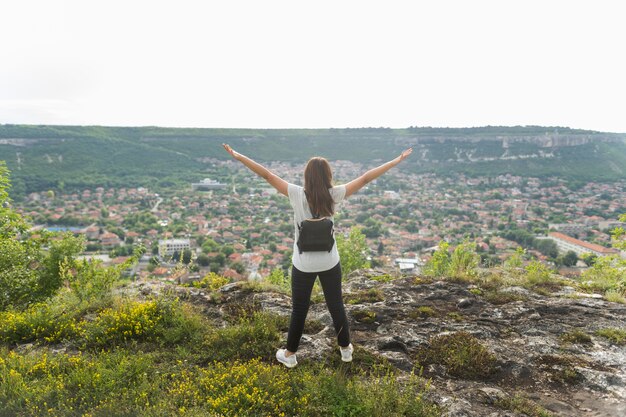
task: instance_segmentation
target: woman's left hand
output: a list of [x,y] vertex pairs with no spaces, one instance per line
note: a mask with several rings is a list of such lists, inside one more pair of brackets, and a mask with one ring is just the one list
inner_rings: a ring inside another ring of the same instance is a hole
[[227,152],[237,160],[239,160],[240,154],[232,149],[228,144],[223,143],[222,145]]

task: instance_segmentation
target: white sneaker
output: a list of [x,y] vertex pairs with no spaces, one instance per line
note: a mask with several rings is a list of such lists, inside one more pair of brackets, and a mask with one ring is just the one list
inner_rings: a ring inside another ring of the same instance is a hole
[[280,362],[282,363],[289,368],[294,368],[297,364],[296,354],[295,353],[289,356],[290,357],[285,356],[286,352],[286,349],[279,349],[276,353],[276,359]]
[[343,362],[351,362],[352,360],[353,346],[351,343],[346,348],[340,347],[340,350]]

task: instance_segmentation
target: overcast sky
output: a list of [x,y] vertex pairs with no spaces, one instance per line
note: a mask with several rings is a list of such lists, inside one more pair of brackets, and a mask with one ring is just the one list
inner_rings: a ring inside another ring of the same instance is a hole
[[0,123],[125,125],[136,126],[285,128],[522,125],[564,126],[626,133],[626,27],[621,1],[494,0],[430,1],[268,1],[171,1],[139,0],[107,1],[14,0],[0,3]]

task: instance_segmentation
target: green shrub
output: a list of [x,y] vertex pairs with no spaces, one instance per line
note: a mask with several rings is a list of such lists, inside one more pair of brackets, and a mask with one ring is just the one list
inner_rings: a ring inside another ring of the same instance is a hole
[[399,277],[395,277],[389,274],[381,274],[383,275],[379,275],[371,277],[370,279],[381,282],[386,283],[396,280]]
[[436,311],[431,307],[427,306],[418,306],[409,313],[409,317],[416,320],[424,318],[432,317],[436,315]]
[[501,305],[516,301],[524,301],[528,299],[524,295],[518,294],[512,292],[496,290],[491,290],[484,293],[484,298],[492,304],[497,305]]
[[562,384],[576,384],[580,382],[584,379],[583,375],[578,372],[575,368],[578,367],[592,367],[593,365],[584,359],[570,355],[541,355],[534,360],[539,366],[540,369],[546,372],[551,376],[553,380]]
[[612,343],[618,345],[626,345],[626,330],[617,328],[604,328],[596,331],[596,334],[607,339]]
[[340,233],[337,233],[335,237],[337,247],[341,261],[342,273],[344,277],[351,272],[358,269],[369,268],[370,264],[367,258],[369,250],[364,234],[361,231],[361,227],[352,227],[347,237]]
[[539,286],[547,284],[550,284],[554,282],[551,278],[552,270],[542,263],[538,261],[533,261],[525,267],[526,277],[526,282],[531,286]]
[[503,264],[504,268],[510,273],[514,273],[519,269],[517,268],[522,268],[524,259],[526,252],[524,248],[518,247],[513,255],[512,255],[505,260]]
[[576,329],[562,334],[560,335],[560,339],[563,343],[582,344],[591,344],[592,340],[590,336],[586,333],[580,330]]
[[446,316],[450,319],[451,319],[457,322],[460,322],[466,320],[463,318],[465,317],[460,314],[456,312],[448,312]]
[[609,289],[605,292],[604,297],[607,301],[619,303],[624,304],[626,304],[626,291],[621,291]]
[[282,335],[279,329],[284,326],[285,318],[271,313],[263,312],[256,312],[250,318],[241,320],[236,324],[211,331],[203,343],[202,349],[205,362],[233,360],[238,359],[243,360],[261,358],[269,361],[273,359],[277,347],[282,339]]
[[291,283],[288,277],[286,276],[281,268],[274,268],[271,272],[265,279],[266,281],[282,290],[286,293],[291,293]]
[[297,376],[301,382],[299,387],[302,393],[308,397],[306,410],[301,414],[305,416],[357,416],[390,417],[410,416],[417,417],[433,417],[442,415],[442,409],[424,399],[424,393],[430,388],[418,375],[411,374],[406,382],[399,382],[394,372],[385,366],[376,365],[371,368],[365,378],[363,374],[358,373],[353,377],[347,377],[343,374],[326,368],[313,368],[312,372],[301,373]]
[[[598,291],[605,294],[605,298],[610,301],[626,303],[626,259],[622,259],[619,255],[597,257],[591,267],[586,270],[581,274],[579,286],[582,290],[591,291]],[[626,232],[621,226],[612,231],[612,237],[613,247],[620,250],[626,250]],[[620,215],[620,221],[626,221],[626,214]]]
[[421,365],[436,364],[444,365],[450,375],[470,379],[475,379],[486,378],[495,372],[496,358],[477,338],[466,332],[462,331],[451,334],[436,336],[430,338],[428,347],[420,349],[417,355],[417,359]]
[[190,284],[186,284],[186,286],[192,286],[196,288],[205,288],[214,291],[231,282],[231,280],[227,278],[217,274],[213,272],[209,272],[208,274],[204,276],[201,280],[194,282]]
[[346,304],[353,304],[372,303],[379,302],[384,300],[383,292],[381,290],[374,288],[366,290],[360,291],[356,293],[349,293],[344,296]]
[[149,342],[161,346],[171,346],[190,342],[206,332],[207,326],[206,321],[188,305],[183,305],[180,301],[162,298],[146,301],[133,301],[117,297],[103,303],[101,299],[92,304],[79,301],[66,291],[44,302],[34,304],[24,311],[9,310],[0,313],[0,341],[6,344],[34,342],[41,344],[56,343],[66,341],[78,348],[109,349],[135,341]]
[[448,274],[452,277],[458,279],[471,279],[477,275],[477,268],[480,263],[480,257],[476,252],[476,247],[475,243],[470,243],[466,241],[456,246],[450,258],[450,262],[448,270]]
[[427,275],[465,281],[473,279],[477,276],[477,268],[480,262],[480,257],[476,252],[476,244],[465,241],[457,246],[450,255],[449,249],[449,245],[446,241],[441,241],[438,248],[433,254],[431,258],[426,264],[423,271]]
[[437,249],[432,256],[424,266],[423,271],[426,275],[437,277],[441,277],[446,276],[450,264],[449,243],[444,241],[440,241]]
[[374,311],[366,310],[357,310],[351,312],[352,317],[358,322],[371,324],[375,322],[376,318],[376,314]]
[[518,394],[514,396],[509,396],[497,399],[494,403],[494,406],[502,409],[511,411],[522,414],[529,417],[552,417],[553,414],[526,397]]

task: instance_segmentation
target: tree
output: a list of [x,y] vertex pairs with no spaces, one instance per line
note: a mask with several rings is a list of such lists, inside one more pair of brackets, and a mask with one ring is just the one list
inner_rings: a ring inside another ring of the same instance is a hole
[[336,243],[341,262],[341,265],[344,276],[355,270],[363,268],[369,268],[370,264],[367,258],[369,250],[364,234],[361,231],[361,227],[352,227],[347,238],[342,234],[336,234]]
[[237,262],[234,262],[230,265],[232,269],[234,269],[237,273],[242,274],[245,272],[245,266],[239,261],[235,261]]
[[578,261],[578,257],[576,253],[570,250],[563,257],[563,265],[569,267],[576,265],[577,261]]
[[588,267],[594,266],[593,265],[597,259],[597,255],[589,252],[587,253],[583,253],[580,258]]
[[210,265],[211,260],[207,255],[202,253],[203,254],[198,255],[196,261],[198,264],[199,265],[205,267]]
[[84,248],[83,238],[75,237],[70,233],[57,234],[41,231],[39,237],[28,236],[27,232],[30,226],[19,213],[15,212],[11,207],[8,191],[10,187],[9,172],[2,160],[0,163],[0,311],[10,307],[22,307],[53,295],[63,285],[63,277],[61,271],[61,263],[68,265],[73,264],[75,256],[82,252]]
[[191,261],[192,257],[192,251],[189,249],[184,249],[182,255],[182,261],[183,263],[188,265]]

